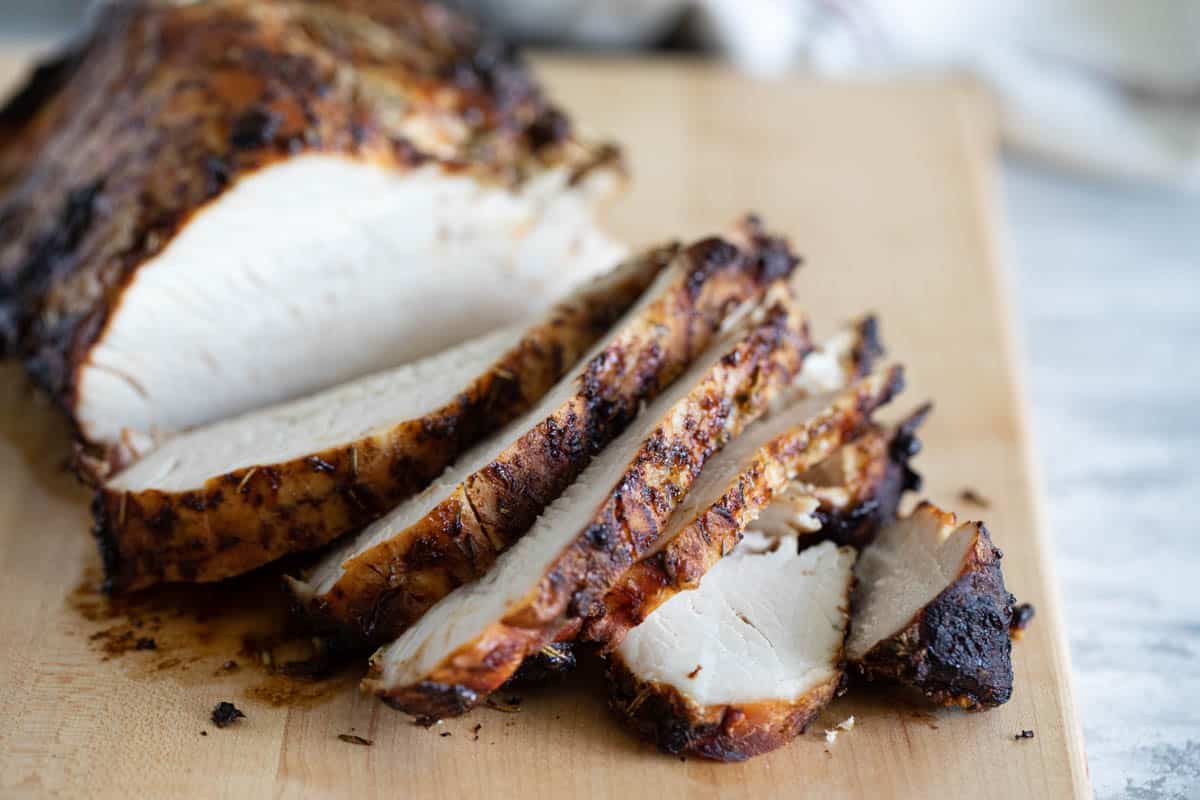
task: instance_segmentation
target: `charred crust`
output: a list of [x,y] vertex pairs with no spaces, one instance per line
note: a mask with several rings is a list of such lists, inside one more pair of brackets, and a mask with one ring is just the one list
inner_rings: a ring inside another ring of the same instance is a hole
[[240,114],[233,122],[229,135],[230,146],[235,150],[249,150],[267,147],[273,142],[281,124],[281,118],[267,108],[253,107]]
[[1012,617],[1013,598],[1004,588],[999,565],[1000,552],[993,548],[993,557],[948,588],[923,613],[920,622],[920,637],[925,649],[925,655],[914,679],[930,697],[941,703],[951,702],[969,709],[989,708],[1003,704],[1011,697],[1013,679],[1011,661],[1011,642],[1009,633]]
[[564,641],[547,645],[524,659],[516,672],[506,683],[504,687],[542,687],[558,682],[576,667],[577,661],[574,642]]
[[993,547],[985,527],[977,522],[977,540],[957,579],[919,612],[914,622],[898,634],[877,644],[857,666],[868,680],[888,680],[915,687],[937,704],[979,710],[998,706],[1010,700],[1013,684],[1010,632],[1014,613],[1014,599],[1005,588],[1000,566],[1001,552]]
[[416,723],[429,728],[443,718],[460,716],[478,704],[480,699],[474,691],[461,685],[451,685],[429,681],[425,681],[411,687],[407,693],[408,697],[392,696],[383,696],[383,702],[399,710],[404,710],[411,704],[416,703],[428,711],[416,717]]
[[122,559],[118,540],[113,530],[103,495],[97,495],[92,501],[92,508],[94,523],[91,529],[101,558],[104,575],[102,590],[106,593],[112,593],[122,588]]
[[[96,218],[97,202],[104,188],[104,178],[98,178],[74,188],[67,193],[57,213],[54,225],[35,238],[29,248],[26,264],[10,282],[8,275],[0,275],[0,331],[6,353],[23,352],[28,370],[35,383],[46,389],[54,396],[60,396],[69,386],[69,375],[54,354],[71,346],[74,330],[49,329],[36,315],[33,298],[38,297],[71,266],[73,254],[88,235]],[[21,350],[20,342],[36,339],[40,343],[36,348]]]
[[822,526],[815,536],[803,540],[803,545],[827,540],[861,549],[874,541],[881,527],[895,519],[901,502],[906,493],[920,490],[923,480],[908,461],[921,451],[921,443],[917,435],[918,429],[927,418],[933,406],[926,403],[904,419],[892,432],[886,446],[886,460],[881,469],[868,468],[868,474],[856,489],[848,508],[833,508],[824,503],[812,514]]
[[741,251],[734,245],[720,237],[709,237],[690,245],[685,252],[685,257],[689,259],[692,266],[688,278],[687,287],[691,296],[695,297],[714,275],[742,257]]
[[1010,638],[1019,638],[1035,617],[1036,613],[1036,609],[1034,605],[1030,603],[1021,603],[1013,607],[1012,617],[1009,628]]
[[857,341],[851,357],[856,367],[856,377],[861,377],[870,373],[875,367],[878,362],[886,353],[882,340],[877,315],[869,314],[861,318],[856,325],[857,335]]
[[889,449],[892,459],[899,463],[905,463],[920,453],[922,448],[922,443],[916,435],[917,430],[924,424],[933,409],[932,403],[925,403],[906,418],[898,425],[893,436]]
[[568,139],[571,133],[571,126],[569,118],[558,109],[553,107],[548,107],[534,119],[526,131],[531,147],[535,150],[557,144]]
[[36,65],[26,81],[7,101],[0,109],[0,136],[5,129],[12,130],[24,126],[54,97],[75,71],[86,52],[86,43],[78,43],[74,46],[69,47]]
[[686,698],[672,685],[639,680],[616,656],[609,657],[607,674],[610,688],[610,709],[640,737],[668,755],[686,754],[724,762],[739,762],[778,748],[790,742],[806,728],[833,696],[839,676],[806,694],[804,698],[795,703],[771,702],[701,707]]

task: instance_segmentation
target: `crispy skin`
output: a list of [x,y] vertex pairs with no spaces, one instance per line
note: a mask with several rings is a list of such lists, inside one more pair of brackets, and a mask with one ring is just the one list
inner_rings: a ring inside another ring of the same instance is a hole
[[334,447],[284,462],[249,466],[210,478],[198,491],[170,492],[153,489],[135,492],[100,488],[93,505],[96,537],[101,542],[110,590],[139,589],[161,581],[211,581],[246,572],[285,553],[315,548],[367,523],[432,480],[461,452],[536,403],[637,299],[678,249],[665,245],[623,265],[602,281],[584,287],[557,305],[489,369],[467,385],[449,404],[428,414]]
[[769,701],[701,706],[685,697],[673,685],[641,680],[624,664],[618,652],[608,655],[607,674],[610,686],[610,706],[637,734],[668,754],[686,754],[727,762],[739,762],[786,745],[804,730],[833,698],[841,678],[840,672],[794,701]]
[[576,140],[565,117],[546,100],[514,53],[484,38],[473,25],[439,5],[419,0],[281,0],[269,3],[217,0],[202,4],[122,3],[104,8],[94,31],[79,46],[37,72],[0,113],[0,243],[0,348],[22,359],[31,375],[69,415],[76,406],[78,375],[141,265],[160,252],[195,213],[243,178],[274,163],[305,153],[338,154],[400,172],[427,164],[501,185],[517,185],[546,168],[565,167],[577,182],[594,169],[619,168],[619,155],[612,145],[589,146]]
[[[953,582],[918,613],[905,628],[874,646],[853,668],[866,679],[891,681],[914,687],[936,704],[980,711],[1009,701],[1013,685],[1010,631],[1016,599],[1006,590],[1000,566],[1002,552],[993,546],[985,525],[975,522],[975,538]],[[921,506],[941,515],[946,526],[956,525],[954,514],[941,512],[926,502]]]
[[903,388],[903,370],[898,365],[856,383],[841,392],[824,412],[774,438],[758,450],[753,461],[738,473],[729,476],[728,489],[714,504],[699,510],[694,518],[672,539],[655,552],[633,565],[607,594],[597,615],[587,621],[581,634],[584,639],[601,643],[606,653],[619,645],[629,630],[642,622],[653,611],[677,593],[697,587],[705,573],[739,543],[745,529],[797,473],[815,464],[850,438],[876,408],[886,403]]
[[800,360],[791,351],[794,331],[784,331],[778,314],[773,314],[706,373],[631,456],[627,469],[608,496],[525,596],[509,606],[508,614],[487,625],[478,636],[448,655],[424,679],[404,686],[384,685],[380,650],[374,656],[362,688],[377,693],[390,705],[425,720],[463,714],[504,683],[528,657],[593,615],[616,580],[656,542],[675,507],[680,503],[709,456],[762,413],[790,383]]
[[[344,562],[344,574],[329,592],[309,598],[297,593],[315,629],[343,644],[380,644],[397,636],[447,593],[486,572],[497,556],[530,527],[544,508],[571,484],[595,454],[621,431],[640,405],[673,380],[707,346],[732,306],[760,297],[771,283],[782,285],[780,269],[770,264],[780,258],[782,244],[749,223],[742,249],[720,239],[702,240],[681,253],[676,283],[588,364],[573,397],[503,450],[497,458],[459,484],[421,520],[381,544]],[[797,314],[780,315],[772,332],[781,369],[794,371],[808,349],[808,341]]]

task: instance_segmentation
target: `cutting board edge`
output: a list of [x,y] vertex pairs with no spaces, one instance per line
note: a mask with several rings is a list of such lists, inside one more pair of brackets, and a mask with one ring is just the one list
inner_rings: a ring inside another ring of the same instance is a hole
[[1060,674],[1059,691],[1071,778],[1075,796],[1094,797],[1087,766],[1085,744],[1077,709],[1063,609],[1064,605],[1052,545],[1044,476],[1037,456],[1031,404],[1025,340],[1017,324],[1018,305],[1010,252],[1005,243],[1004,231],[1007,221],[1003,209],[1003,189],[997,175],[995,153],[1000,151],[998,112],[994,99],[980,84],[969,79],[955,82],[961,103],[986,105],[985,113],[959,113],[960,124],[965,128],[975,125],[978,120],[988,120],[985,131],[965,132],[959,139],[968,150],[973,144],[989,143],[982,152],[971,154],[967,158],[977,190],[973,194],[982,207],[975,219],[992,221],[993,225],[979,224],[977,234],[983,239],[981,250],[987,254],[995,298],[996,324],[1000,327],[1005,347],[1004,359],[1010,371],[1010,399],[1020,430],[1019,442],[1025,488],[1031,503],[1044,601],[1037,611],[1041,624],[1050,626],[1053,634],[1054,661]]

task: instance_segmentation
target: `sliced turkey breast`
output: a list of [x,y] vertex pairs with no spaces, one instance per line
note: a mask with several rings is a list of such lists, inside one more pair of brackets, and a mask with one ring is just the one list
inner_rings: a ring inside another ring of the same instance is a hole
[[[482,575],[498,554],[529,528],[542,510],[572,482],[596,452],[614,437],[642,403],[675,378],[706,346],[735,305],[760,298],[770,283],[782,287],[796,262],[781,241],[766,236],[749,220],[735,237],[740,247],[719,239],[705,239],[684,250],[639,303],[587,359],[583,367],[553,389],[536,408],[465,455],[423,493],[402,504],[325,557],[304,580],[292,582],[292,589],[319,631],[348,643],[361,642],[381,643],[396,636],[454,587]],[[790,378],[809,349],[801,315],[784,311],[772,314],[760,334],[772,340],[746,368],[776,369]]]
[[399,638],[374,654],[364,686],[392,705],[426,721],[464,713],[508,680],[525,658],[556,640],[559,634],[592,614],[620,575],[658,540],[670,515],[686,495],[707,459],[765,410],[796,375],[777,368],[780,339],[778,324],[769,318],[733,342],[720,342],[639,415],[625,432],[596,457],[573,484],[547,508],[531,529],[478,580],[460,587],[435,605]]
[[908,462],[920,452],[921,444],[916,434],[933,407],[925,403],[892,429],[876,425],[868,426],[860,435],[816,466],[800,474],[779,492],[754,523],[755,530],[774,536],[813,536],[860,548],[871,542],[881,526],[893,521],[904,492],[920,491],[922,480]]
[[1014,599],[1006,590],[1000,567],[1001,552],[993,546],[984,524],[975,521],[959,525],[953,513],[945,513],[926,501],[909,516],[883,528],[875,542],[864,550],[855,571],[857,580],[851,632],[847,642],[847,657],[859,673],[871,680],[888,680],[915,687],[936,703],[976,710],[1000,705],[1010,699],[1013,681],[1010,634]]
[[94,506],[97,533],[105,558],[111,589],[137,589],[161,580],[215,580],[252,569],[286,552],[317,547],[367,523],[423,487],[466,449],[537,402],[641,295],[678,249],[672,246],[652,250],[578,290],[529,327],[502,330],[418,362],[370,376],[308,397],[173,436],[138,462],[103,483]]
[[747,527],[797,473],[818,463],[850,438],[876,408],[886,403],[902,388],[903,376],[899,366],[883,369],[839,392],[808,398],[753,424],[722,451],[710,458],[662,537],[648,555],[633,565],[606,596],[599,616],[585,623],[584,638],[603,643],[605,650],[618,646],[627,632],[673,596],[699,585],[704,574],[737,545]]
[[612,706],[637,732],[667,753],[686,753],[723,761],[740,761],[785,745],[803,730],[833,697],[842,675],[841,663],[853,579],[854,549],[825,542],[797,553],[795,540],[768,539],[750,532],[741,544],[706,574],[698,587],[675,595],[631,631],[609,658]]
[[123,3],[104,6],[96,27],[76,52],[36,77],[1,116],[7,132],[0,140],[0,338],[71,416],[83,438],[106,445],[204,424],[404,363],[542,310],[571,285],[616,263],[621,251],[597,226],[595,208],[621,181],[615,148],[581,142],[515,57],[440,5],[416,0],[281,0],[269,3],[215,0],[204,3]]

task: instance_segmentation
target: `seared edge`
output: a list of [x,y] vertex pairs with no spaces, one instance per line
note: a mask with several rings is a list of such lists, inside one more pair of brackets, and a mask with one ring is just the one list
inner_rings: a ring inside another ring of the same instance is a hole
[[[974,521],[974,542],[966,555],[953,582],[918,613],[907,627],[876,645],[853,668],[867,680],[887,680],[914,687],[936,704],[980,711],[1009,701],[1013,686],[1010,631],[1015,599],[1006,589],[1000,567],[1001,551],[993,546],[984,523]],[[921,505],[940,514],[948,527],[956,525],[955,515],[938,511],[929,502]]]
[[698,586],[704,574],[739,543],[745,529],[797,473],[821,461],[851,437],[876,408],[890,401],[903,387],[903,369],[895,365],[842,390],[826,409],[764,445],[745,469],[729,478],[729,488],[717,502],[701,511],[680,533],[660,549],[633,565],[607,594],[597,614],[585,622],[582,638],[601,643],[606,652],[618,646],[630,629],[640,623],[655,609],[675,594]]
[[792,701],[776,700],[734,704],[700,705],[686,697],[675,687],[666,683],[642,680],[626,665],[617,651],[607,657],[611,709],[639,736],[669,754],[687,754],[725,762],[739,762],[786,745],[807,728],[834,696],[842,676],[840,669],[827,680]]
[[[400,686],[383,684],[382,649],[373,656],[363,687],[391,705],[426,721],[464,713],[504,683],[527,657],[558,638],[559,634],[595,614],[613,583],[658,539],[671,513],[685,495],[708,457],[761,413],[790,382],[795,373],[781,365],[780,351],[795,349],[783,343],[791,339],[774,315],[709,371],[632,456],[628,468],[610,495],[526,595],[510,606],[507,615],[486,626],[477,637],[450,654],[419,682]],[[794,367],[798,359],[790,353],[783,363]]]
[[[640,404],[653,398],[694,360],[711,340],[732,308],[762,296],[769,285],[779,287],[797,263],[780,240],[767,237],[752,218],[739,231],[740,248],[724,240],[710,237],[682,251],[678,281],[586,366],[573,399],[525,433],[485,467],[470,476],[415,525],[345,563],[345,572],[331,591],[301,601],[318,631],[347,645],[380,644],[400,634],[435,603],[458,586],[483,574],[500,554],[532,525],[541,511],[573,482],[595,453],[615,437],[636,413]],[[807,337],[796,314],[780,314],[769,331],[777,348],[770,354],[784,371],[795,368],[809,347]]]
[[246,572],[284,554],[319,547],[375,518],[434,479],[461,452],[535,404],[640,296],[678,249],[672,245],[652,250],[570,295],[523,335],[522,339],[443,408],[352,441],[285,462],[250,466],[210,478],[199,490],[180,492],[99,490],[94,506],[95,534],[106,557],[108,585],[114,590],[138,589],[162,581],[211,581]]
[[473,24],[437,4],[421,1],[335,0],[264,3],[218,0],[202,4],[120,3],[105,6],[84,45],[37,72],[0,114],[0,243],[0,349],[23,359],[31,375],[69,415],[76,408],[78,375],[141,264],[160,252],[195,213],[243,178],[274,163],[305,153],[337,154],[399,171],[433,164],[450,174],[469,174],[499,186],[517,186],[541,170],[562,167],[573,185],[595,170],[619,170],[619,154],[612,145],[585,145],[573,135],[568,119],[546,99],[515,53],[483,35]]

